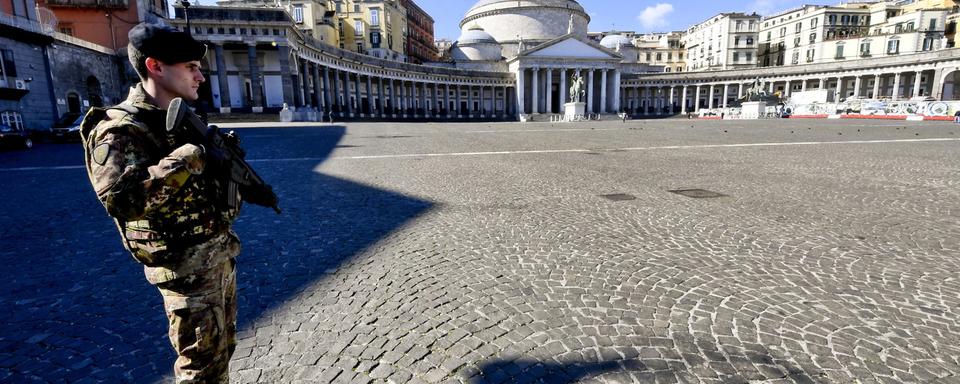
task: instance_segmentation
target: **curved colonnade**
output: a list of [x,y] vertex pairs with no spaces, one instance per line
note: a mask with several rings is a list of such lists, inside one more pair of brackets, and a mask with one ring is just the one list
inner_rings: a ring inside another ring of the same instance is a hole
[[727,108],[744,95],[751,86],[759,83],[768,94],[778,93],[785,99],[797,91],[824,90],[832,91],[837,99],[854,97],[897,100],[930,95],[939,100],[955,100],[960,87],[954,86],[960,69],[960,48],[941,51],[890,58],[864,59],[850,62],[730,71],[696,72],[625,76],[621,84],[621,104],[624,110],[635,115],[669,115],[679,113],[698,112],[702,109]]

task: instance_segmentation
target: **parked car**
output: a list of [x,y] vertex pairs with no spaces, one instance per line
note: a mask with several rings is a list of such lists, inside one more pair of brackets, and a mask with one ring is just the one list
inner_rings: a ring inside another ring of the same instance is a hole
[[23,148],[28,149],[33,147],[33,142],[28,133],[21,129],[15,128],[9,125],[0,123],[0,147],[9,148]]
[[55,123],[52,128],[53,139],[57,141],[80,141],[80,125],[83,121],[84,115],[79,113],[67,113],[62,116],[60,120]]

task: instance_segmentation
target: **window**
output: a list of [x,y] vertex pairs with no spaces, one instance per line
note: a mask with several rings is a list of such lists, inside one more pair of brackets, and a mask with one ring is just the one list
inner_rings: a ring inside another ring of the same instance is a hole
[[835,25],[837,21],[837,16],[835,15],[829,15],[828,18],[828,24],[833,25]]
[[646,53],[646,61],[649,62],[651,61],[651,53],[647,52],[649,53]]
[[929,51],[933,50],[934,46],[934,38],[930,37],[928,37],[923,40],[922,51]]
[[746,45],[750,46],[753,45],[754,41],[753,37],[747,37],[746,40]]
[[356,44],[356,48],[358,53],[364,53],[364,46],[363,42],[357,42]]
[[736,36],[734,40],[734,46],[739,46],[740,44],[740,37],[738,36]]
[[895,54],[899,53],[899,39],[892,39],[888,41],[887,48],[887,53],[890,54]]
[[806,61],[809,62],[813,62],[815,55],[815,50],[813,49],[808,49],[806,52]]
[[817,34],[815,33],[811,33],[809,36],[809,41],[811,44],[816,42]]
[[836,50],[835,59],[843,59],[844,57],[844,45],[842,42],[836,44]]
[[370,14],[371,25],[374,26],[379,26],[379,10],[375,9],[371,9]]
[[336,4],[335,8],[337,13],[341,13],[343,12],[342,7],[342,3],[338,1]]
[[380,33],[378,32],[371,32],[370,36],[371,46],[373,48],[380,48],[381,38]]
[[60,33],[67,34],[65,35],[73,36],[74,34],[73,26],[69,24],[60,24],[58,27]]
[[906,32],[913,32],[915,29],[915,24],[912,22],[908,22],[906,25]]
[[352,10],[356,13],[360,13],[361,11],[360,5],[358,4],[354,4],[354,10]]
[[842,15],[841,18],[841,24],[844,25],[848,25],[850,21],[850,16],[848,15]]
[[930,19],[929,26],[928,30],[933,31],[937,29],[937,19]]
[[769,30],[766,35],[766,41],[770,41],[771,39],[771,33]]
[[3,80],[8,81],[8,84],[12,84],[8,78],[15,78],[17,75],[13,51],[8,49],[2,49],[0,52],[0,70],[0,76]]
[[860,43],[859,52],[860,52],[860,56],[865,57],[871,56],[870,55],[870,41],[864,41]]
[[739,52],[734,52],[733,55],[733,61],[734,63],[738,62],[739,58]]
[[794,42],[794,47],[799,47],[800,43],[800,37],[798,36],[799,37],[795,37]]
[[298,5],[293,8],[293,17],[295,22],[298,23],[303,23],[303,7]]
[[784,27],[783,26],[780,30],[780,37],[784,37],[786,33],[786,28]]
[[668,61],[672,61],[673,59],[672,55],[673,56],[672,52],[668,52],[667,55],[667,59]]
[[662,61],[662,53],[657,53],[656,56],[656,61],[658,62]]
[[746,52],[745,55],[745,61],[748,63],[752,62],[752,52]]
[[795,26],[795,31],[796,33],[800,33],[802,30],[802,23],[798,22]]
[[794,51],[792,57],[792,64],[798,64],[799,62],[799,51]]
[[819,19],[817,18],[815,18],[810,21],[810,28],[813,29],[817,27]]
[[354,26],[355,30],[355,35],[363,35],[364,31],[364,24],[362,20],[355,20]]

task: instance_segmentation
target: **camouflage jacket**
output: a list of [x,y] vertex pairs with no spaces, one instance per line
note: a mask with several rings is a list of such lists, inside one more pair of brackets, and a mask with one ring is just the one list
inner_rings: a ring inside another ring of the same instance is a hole
[[125,246],[137,261],[144,264],[148,282],[155,284],[200,272],[239,254],[239,241],[230,229],[239,209],[227,209],[223,203],[225,191],[215,175],[204,172],[202,148],[168,134],[165,128],[166,110],[157,107],[151,96],[139,84],[130,91],[124,104],[137,108],[136,115],[122,109],[91,108],[81,126],[88,175],[98,198],[116,222]]

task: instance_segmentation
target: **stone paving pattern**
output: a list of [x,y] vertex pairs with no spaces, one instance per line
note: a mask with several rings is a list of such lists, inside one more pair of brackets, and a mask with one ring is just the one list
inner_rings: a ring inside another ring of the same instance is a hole
[[[958,141],[731,147],[636,148],[756,143],[960,138],[960,124],[882,121],[769,120],[747,122],[666,120],[579,124],[361,124],[329,127],[241,129],[254,165],[280,194],[284,215],[247,206],[237,227],[245,246],[239,260],[240,342],[232,364],[234,382],[561,383],[854,383],[960,383],[960,166]],[[40,145],[31,152],[0,152],[0,184],[9,202],[0,209],[0,260],[5,270],[0,302],[9,312],[0,322],[0,382],[136,382],[169,380],[173,354],[167,343],[160,299],[120,244],[80,169],[9,170],[18,167],[78,166],[79,149],[72,145]],[[357,156],[585,149],[581,152],[363,158]],[[728,196],[694,200],[667,191],[702,187]],[[600,196],[627,193],[636,199],[614,201]]]

